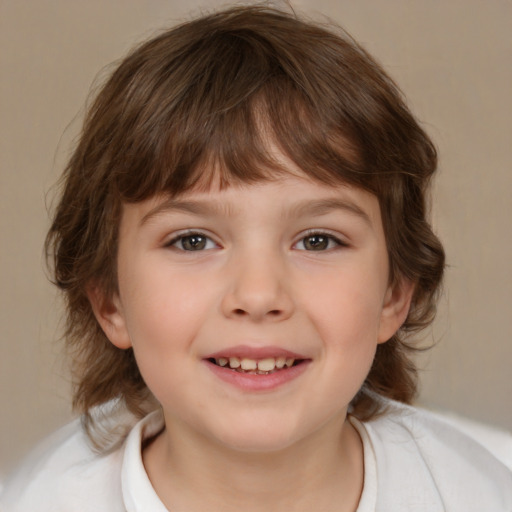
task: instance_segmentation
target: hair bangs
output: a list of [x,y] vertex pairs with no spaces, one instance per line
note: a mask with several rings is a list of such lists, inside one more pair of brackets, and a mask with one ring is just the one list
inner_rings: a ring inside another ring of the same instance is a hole
[[[184,100],[166,123],[167,136],[150,144],[140,137],[137,141],[140,146],[131,152],[135,160],[151,161],[149,165],[139,164],[135,161],[128,162],[122,167],[133,171],[117,173],[117,187],[124,202],[137,202],[161,193],[176,196],[191,189],[208,190],[213,186],[220,189],[234,184],[273,180],[287,173],[298,171],[317,181],[328,184],[349,183],[374,191],[374,186],[363,178],[376,177],[364,171],[355,145],[346,134],[327,126],[308,100],[287,77],[274,77],[248,96],[233,104],[230,93],[214,102],[211,97],[205,97],[203,103],[190,104]],[[154,147],[154,153],[143,158],[147,147]]]
[[[311,178],[329,184],[346,182],[374,190],[359,156],[360,152],[349,122],[340,123],[332,114],[340,111],[339,99],[320,91],[318,85],[299,73],[298,64],[287,59],[284,51],[277,52],[271,42],[250,30],[233,30],[215,33],[188,48],[186,59],[180,56],[180,49],[162,43],[162,65],[146,84],[137,84],[138,76],[131,78],[130,88],[145,96],[134,99],[128,90],[124,94],[126,100],[117,119],[118,125],[111,130],[130,136],[123,143],[126,149],[111,167],[114,181],[123,201],[138,202],[161,192],[175,196],[192,188],[208,189],[214,183],[222,188],[237,182],[252,182],[277,178],[285,171],[281,156],[285,157]],[[142,47],[141,51],[133,57],[143,61],[146,48]],[[345,133],[340,132],[340,125],[344,125]],[[138,111],[130,111],[136,103]]]

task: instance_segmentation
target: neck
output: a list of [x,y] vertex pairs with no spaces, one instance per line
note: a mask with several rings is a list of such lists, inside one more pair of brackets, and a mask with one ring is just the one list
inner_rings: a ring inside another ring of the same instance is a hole
[[189,432],[184,437],[183,432],[173,421],[166,421],[166,430],[143,452],[144,462],[150,479],[159,497],[170,510],[222,510],[226,512],[243,510],[249,512],[286,510],[292,512],[316,510],[343,512],[353,512],[357,507],[363,484],[363,458],[361,441],[356,431],[345,418],[336,418],[307,438],[279,451],[256,453],[233,450],[214,442],[195,432]]

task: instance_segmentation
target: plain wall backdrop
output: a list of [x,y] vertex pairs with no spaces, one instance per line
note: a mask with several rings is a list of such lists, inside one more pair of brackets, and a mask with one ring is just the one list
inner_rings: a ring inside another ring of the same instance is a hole
[[[447,250],[449,266],[438,318],[424,342],[438,345],[421,358],[421,405],[449,411],[512,430],[512,167],[512,2],[508,0],[306,0],[291,2],[299,11],[318,19],[325,15],[342,25],[380,61],[406,94],[412,109],[436,143],[440,153],[440,169],[435,188],[433,223]],[[223,5],[211,0],[194,0],[183,4],[177,0],[0,0],[0,445],[0,471],[1,475],[39,439],[71,417],[69,383],[59,341],[61,305],[45,274],[42,249],[48,218],[45,201],[51,206],[52,188],[63,168],[79,129],[84,102],[99,70],[126,53],[136,43],[192,14]]]

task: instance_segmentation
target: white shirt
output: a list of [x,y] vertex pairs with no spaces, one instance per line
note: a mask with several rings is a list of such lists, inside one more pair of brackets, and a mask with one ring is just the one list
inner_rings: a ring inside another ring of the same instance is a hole
[[[430,413],[389,401],[387,413],[372,421],[363,423],[351,417],[350,420],[361,436],[364,450],[364,487],[357,512],[512,512],[512,471],[502,464],[481,445]],[[78,420],[60,430],[41,445],[6,484],[0,499],[0,511],[8,512],[168,512],[151,485],[142,461],[141,446],[143,440],[155,435],[163,426],[160,413],[153,413],[142,420],[133,428],[121,448],[106,456],[97,455],[91,450]]]
[[[364,424],[350,418],[363,440],[364,451],[365,479],[362,497],[357,512],[501,512],[512,512],[512,470],[504,465],[480,444],[433,414],[391,401],[388,414]],[[508,434],[504,439],[510,443]]]

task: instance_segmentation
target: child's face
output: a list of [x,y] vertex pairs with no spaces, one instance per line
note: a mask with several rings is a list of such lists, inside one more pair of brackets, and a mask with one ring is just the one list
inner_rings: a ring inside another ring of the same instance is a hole
[[[120,229],[118,261],[119,296],[98,314],[99,319],[112,342],[122,348],[133,346],[140,370],[147,384],[162,405],[169,428],[202,434],[207,439],[240,450],[277,450],[307,438],[327,426],[344,421],[347,406],[364,381],[373,360],[377,344],[390,338],[406,317],[412,287],[405,286],[393,291],[388,284],[388,259],[378,200],[368,192],[346,186],[327,186],[298,175],[289,175],[277,181],[232,187],[207,193],[190,191],[171,201],[163,197],[125,206]],[[248,368],[259,362],[264,373],[240,372],[223,365],[230,358],[244,359]],[[275,368],[291,357],[297,364],[291,367]]]

